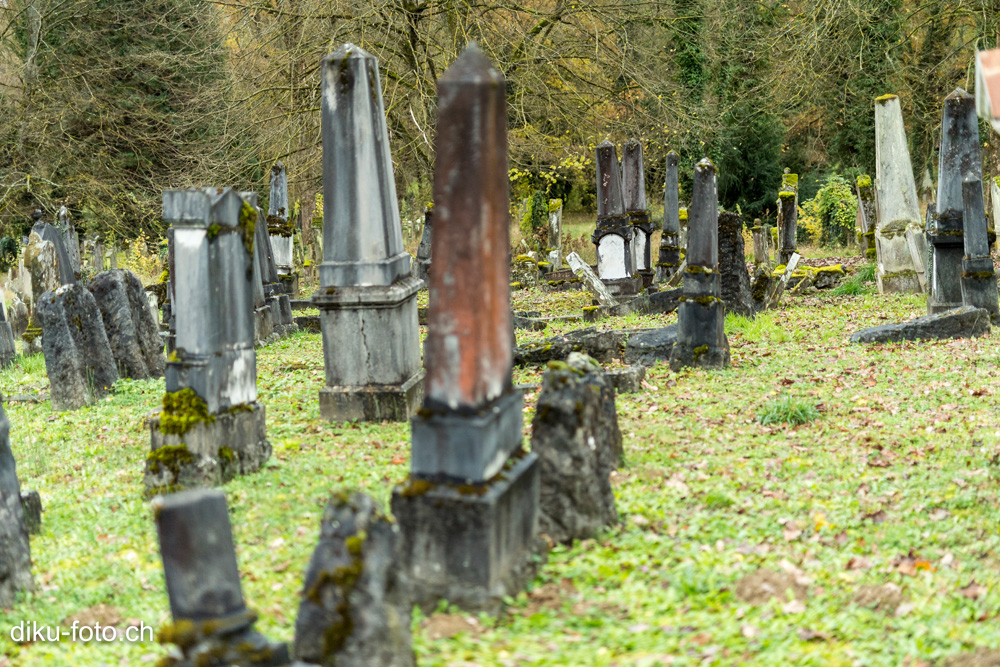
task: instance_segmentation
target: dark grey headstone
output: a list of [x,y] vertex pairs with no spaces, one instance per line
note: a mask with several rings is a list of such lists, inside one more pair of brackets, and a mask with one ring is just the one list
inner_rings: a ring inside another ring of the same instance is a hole
[[21,491],[21,503],[25,517],[25,522],[27,529],[30,534],[39,534],[41,531],[41,517],[43,509],[40,495],[37,490]]
[[718,239],[719,269],[721,276],[721,296],[727,313],[735,313],[746,316],[753,316],[754,310],[751,293],[751,284],[745,258],[745,243],[742,235],[743,223],[739,215],[731,212],[720,212],[718,222]]
[[625,355],[625,362],[631,364],[637,364],[648,367],[654,366],[658,362],[665,361],[669,362],[670,356],[677,339],[677,323],[665,327],[631,335],[626,346]]
[[16,593],[23,591],[31,591],[34,587],[31,569],[30,546],[28,528],[22,506],[20,487],[16,472],[16,464],[9,443],[9,422],[1,404],[0,406],[0,608],[9,609],[13,606]]
[[55,248],[57,258],[59,278],[60,277],[61,284],[75,284],[76,281],[70,257],[63,242],[62,236],[59,230],[54,226],[44,222],[37,222],[32,228],[32,232],[38,235],[42,240],[52,242]]
[[91,281],[89,287],[100,310],[106,333],[121,376],[136,379],[143,379],[162,376],[166,362],[157,326],[149,309],[140,280],[133,272],[117,269],[99,273]]
[[933,315],[921,317],[902,323],[882,325],[861,330],[853,334],[850,340],[855,343],[881,343],[936,339],[977,337],[988,334],[990,330],[990,320],[988,311],[970,306],[965,306]]
[[558,542],[568,542],[593,536],[601,528],[617,522],[614,494],[609,475],[623,462],[622,436],[618,425],[614,390],[597,362],[585,355],[573,353],[567,363],[553,362],[545,373],[532,424],[532,450],[539,458],[540,473],[539,530]]
[[340,667],[412,667],[415,663],[411,642],[411,605],[402,596],[398,580],[398,564],[395,559],[399,531],[367,494],[355,493],[335,493],[328,502],[321,521],[319,542],[311,558],[305,577],[295,632],[295,658],[319,665],[336,665]]

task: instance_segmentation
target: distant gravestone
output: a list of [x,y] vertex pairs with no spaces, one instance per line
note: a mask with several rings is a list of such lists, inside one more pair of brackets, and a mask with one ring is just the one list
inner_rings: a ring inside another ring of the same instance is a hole
[[562,239],[563,199],[550,199],[548,206],[549,213],[548,218],[548,257],[554,271],[562,269]]
[[971,306],[963,306],[958,308],[931,315],[920,317],[906,322],[882,325],[861,330],[853,334],[850,339],[852,343],[885,343],[906,341],[977,337],[990,334],[990,315],[988,311]]
[[431,258],[433,219],[433,204],[429,202],[424,211],[424,219],[421,240],[418,247],[416,255],[416,259],[413,265],[413,275],[424,283],[424,287],[428,284],[431,267]]
[[20,486],[16,472],[16,463],[10,446],[9,437],[10,424],[1,403],[0,405],[0,609],[11,609],[19,592],[33,590],[34,586],[31,569],[29,532],[22,504]]
[[25,303],[15,295],[11,302],[7,307],[7,319],[10,324],[15,338],[20,338],[24,333],[28,327],[29,317],[28,309]]
[[54,291],[44,293],[39,300],[36,313],[42,332],[42,342],[53,410],[74,410],[94,402],[108,393],[119,378],[117,367],[106,333],[99,308],[92,294],[82,285],[63,285]]
[[638,139],[632,138],[625,144],[622,159],[622,180],[624,207],[633,229],[632,254],[634,263],[634,272],[641,276],[644,286],[652,285],[655,275],[653,270],[651,250],[653,229],[647,204],[642,147]]
[[118,269],[99,273],[91,280],[89,288],[94,297],[101,314],[107,336],[121,376],[136,379],[163,377],[166,360],[163,353],[163,345],[140,280],[132,271]]
[[16,358],[17,354],[13,330],[10,323],[7,319],[3,306],[0,303],[0,368],[4,368],[12,364]]
[[779,265],[787,264],[791,256],[796,253],[797,243],[798,175],[790,173],[787,168],[782,179],[782,185],[777,203],[778,207],[778,218],[779,248],[776,260]]
[[966,175],[963,183],[964,223],[964,247],[965,255],[962,261],[961,284],[962,303],[966,306],[972,306],[984,309],[989,313],[992,324],[1000,324],[1000,302],[998,302],[998,288],[994,267],[989,248],[987,224],[982,194],[982,182],[976,173],[971,170]]
[[664,211],[663,224],[657,266],[657,279],[661,282],[669,280],[678,270],[681,262],[680,221],[678,178],[679,155],[671,149],[666,158],[666,174],[664,196]]
[[743,222],[738,214],[730,212],[720,212],[718,219],[718,252],[721,283],[721,296],[727,313],[735,313],[748,317],[753,316],[755,311],[751,294],[751,284],[745,258],[745,243],[743,235]]
[[56,268],[59,278],[59,285],[71,284],[75,284],[76,280],[70,257],[63,242],[63,237],[57,228],[50,224],[43,222],[37,222],[32,228],[32,234],[37,234],[42,240],[52,243],[55,250],[56,260]]
[[58,227],[68,256],[71,268],[75,275],[79,275],[81,270],[81,262],[79,237],[68,211],[66,207],[62,206],[59,211],[57,218]]
[[53,243],[44,240],[34,232],[28,236],[28,244],[22,257],[23,271],[18,271],[21,278],[21,291],[26,297],[29,311],[28,324],[22,335],[24,355],[36,354],[42,352],[41,329],[37,320],[37,302],[43,293],[57,289],[61,284],[56,249]]
[[604,283],[582,259],[577,253],[573,252],[568,255],[566,259],[570,268],[580,279],[597,300],[600,305],[605,306],[613,306],[617,304],[617,300],[610,292],[607,288]]
[[860,244],[863,255],[869,261],[874,262],[877,258],[875,242],[876,218],[875,196],[872,181],[869,175],[862,174],[857,177],[856,184],[856,190],[858,198],[858,206],[856,222],[860,237]]
[[596,147],[598,220],[596,228],[591,238],[596,247],[598,276],[610,290],[623,294],[633,293],[637,291],[632,277],[635,272],[634,244],[633,240],[634,232],[630,220],[625,211],[621,179],[621,171],[615,147],[610,141],[604,141]]
[[386,517],[370,496],[359,492],[334,494],[328,502],[321,520],[319,541],[311,557],[303,584],[303,593],[295,625],[294,658],[311,664],[344,667],[413,667],[415,661],[411,641],[411,609],[400,588],[395,553],[399,531],[395,523]]
[[266,221],[274,258],[280,281],[288,294],[297,298],[297,276],[294,269],[294,225],[289,207],[287,177],[286,168],[279,162],[272,167],[268,211]]
[[618,522],[614,495],[609,474],[621,465],[623,455],[622,436],[618,423],[614,390],[600,365],[587,355],[572,352],[566,362],[551,362],[544,375],[532,425],[531,451],[539,456],[540,476],[539,530],[558,542],[568,542],[593,536],[598,530]]

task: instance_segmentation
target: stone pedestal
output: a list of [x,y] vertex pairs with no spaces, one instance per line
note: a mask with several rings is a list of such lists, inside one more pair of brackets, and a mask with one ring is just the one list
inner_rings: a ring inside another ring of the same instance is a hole
[[997,282],[992,259],[990,255],[982,191],[982,183],[977,173],[970,169],[963,182],[963,215],[966,225],[964,243],[965,255],[962,262],[961,287],[963,305],[984,309],[989,313],[991,322],[1000,325],[1000,304]]
[[598,221],[597,228],[590,238],[597,248],[597,273],[599,278],[606,283],[614,280],[631,279],[633,273],[634,259],[632,253],[634,231],[627,215]]
[[14,605],[16,595],[21,592],[33,590],[34,584],[31,569],[30,544],[28,527],[22,503],[20,487],[16,472],[16,464],[9,442],[9,420],[0,404],[0,565],[0,608],[11,609]]

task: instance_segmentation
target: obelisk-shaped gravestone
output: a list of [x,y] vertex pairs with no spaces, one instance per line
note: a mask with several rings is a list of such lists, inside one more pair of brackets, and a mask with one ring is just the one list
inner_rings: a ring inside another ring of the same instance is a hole
[[528,578],[528,560],[536,531],[539,487],[537,457],[522,450],[522,396],[512,383],[512,327],[509,296],[509,217],[505,81],[475,44],[470,45],[438,81],[438,117],[434,195],[436,216],[425,358],[427,371],[427,389],[423,408],[412,420],[411,474],[408,483],[393,490],[392,509],[402,532],[402,564],[415,602],[427,610],[442,599],[471,610],[496,610],[503,596],[515,595]]
[[596,229],[591,238],[596,247],[598,276],[614,294],[626,294],[638,291],[632,278],[635,271],[635,261],[632,251],[634,232],[629,218],[625,213],[621,179],[621,172],[614,145],[605,140],[596,149],[597,195],[598,217]]
[[58,228],[60,232],[69,260],[71,268],[76,276],[81,271],[80,256],[79,237],[66,206],[62,206],[57,215]]
[[[377,62],[374,57],[353,44],[344,44],[322,62],[324,260],[319,269],[320,287],[312,298],[320,312],[327,384],[320,392],[320,413],[327,420],[404,421],[418,408],[423,394],[423,373],[420,356],[416,295],[422,283],[410,275],[410,256],[404,249]],[[506,246],[497,254],[506,257]]]
[[797,243],[798,174],[791,174],[787,168],[782,177],[782,184],[777,202],[778,210],[777,214],[779,238],[779,248],[776,259],[778,265],[787,265],[792,255],[796,253]]
[[857,226],[860,236],[860,247],[865,258],[870,261],[875,261],[877,256],[875,243],[876,217],[875,195],[871,177],[865,174],[857,176],[856,185],[856,190],[858,198]]
[[918,293],[922,291],[917,269],[914,265],[906,237],[907,228],[913,228],[914,233],[922,233],[917,195],[899,100],[894,94],[875,99],[876,158],[877,164],[876,183],[877,224],[875,238],[877,257],[876,280],[880,293]]
[[718,197],[715,165],[705,157],[695,167],[692,202],[689,208],[689,231],[683,289],[684,293],[678,311],[678,336],[669,361],[673,371],[685,367],[728,368],[730,361],[729,345],[724,329],[724,305],[720,298],[721,284],[718,263]]
[[679,156],[676,152],[671,150],[666,156],[666,172],[664,196],[664,214],[657,266],[657,279],[662,282],[670,279],[678,271],[681,261],[678,172]]
[[16,465],[9,441],[9,422],[1,403],[0,405],[0,608],[9,609],[13,607],[16,594],[22,591],[29,591],[33,589],[29,535],[22,504],[20,487],[16,472]]
[[249,667],[276,667],[289,664],[289,653],[286,644],[270,642],[252,628],[258,616],[246,606],[242,591],[231,526],[224,494],[218,490],[198,489],[155,497],[153,507],[173,625],[160,631],[160,642],[177,644],[181,658],[172,658],[169,664],[179,667],[195,667],[201,665],[239,665]]
[[975,167],[970,168],[963,181],[964,257],[962,261],[961,284],[962,305],[982,308],[988,311],[992,324],[1000,324],[1000,303],[998,303],[998,287],[989,247],[987,224],[983,199],[981,176],[976,173],[976,168],[980,166],[978,160]]
[[285,292],[291,295],[297,295],[297,284],[298,278],[294,270],[293,248],[295,227],[291,220],[288,200],[287,172],[284,165],[280,161],[272,167],[269,199],[268,203],[267,228],[274,259],[280,280]]
[[176,307],[176,349],[168,358],[165,375],[166,391],[160,416],[150,421],[152,450],[147,458],[145,484],[150,493],[173,487],[211,486],[259,469],[271,454],[271,444],[266,440],[265,409],[257,400],[253,302],[253,249],[258,212],[231,188],[178,191],[163,192],[163,219],[173,224],[174,262],[172,277]]
[[981,182],[982,174],[978,126],[973,97],[961,89],[957,89],[945,98],[943,107],[939,159],[937,202],[932,213],[928,215],[928,240],[932,248],[930,264],[930,290],[927,305],[929,315],[962,306],[962,260],[965,249],[963,215],[964,208],[963,191],[963,180],[971,173]]
[[653,230],[647,205],[642,147],[638,139],[632,138],[624,146],[622,162],[623,185],[625,210],[633,227],[633,239],[632,246],[635,268],[635,272],[642,276],[643,285],[648,287],[653,282],[655,275],[652,267],[651,246]]
[[431,267],[432,238],[433,222],[433,203],[428,203],[425,208],[422,229],[421,240],[417,248],[416,259],[413,265],[412,274],[426,287],[428,283]]
[[[266,297],[264,281],[264,275],[267,268],[267,264],[263,257],[261,242],[264,238],[268,238],[265,242],[269,244],[269,240],[266,233],[262,234],[260,228],[267,225],[263,218],[256,193],[245,191],[239,193],[240,197],[253,208],[257,217],[255,222],[252,264],[253,278],[253,305],[254,335],[255,345],[259,346],[272,340],[275,330],[275,313]],[[271,288],[281,291],[280,285]]]

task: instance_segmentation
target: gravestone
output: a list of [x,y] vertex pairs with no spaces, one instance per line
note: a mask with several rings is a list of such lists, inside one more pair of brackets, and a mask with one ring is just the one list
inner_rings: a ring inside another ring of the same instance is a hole
[[258,615],[247,607],[243,595],[229,515],[224,494],[218,490],[197,489],[156,497],[152,503],[171,614],[173,622],[160,630],[158,642],[177,645],[165,663],[175,667],[219,667],[233,665],[244,667],[277,667],[289,664],[289,653],[286,644],[270,642],[253,628]]
[[29,533],[23,508],[19,481],[16,472],[16,464],[10,445],[9,436],[10,424],[1,403],[0,406],[0,609],[12,609],[16,594],[23,591],[30,592],[34,587],[31,565]]
[[920,229],[920,216],[914,179],[899,100],[896,95],[887,95],[875,99],[876,152],[877,172],[875,185],[877,212],[877,225],[875,235],[877,258],[876,282],[880,293],[918,293],[922,291],[906,238],[906,229],[911,226]]
[[[287,285],[281,282],[274,256],[265,216],[259,205],[256,192],[241,192],[240,195],[258,211],[258,221],[255,228],[254,257],[255,271],[259,274],[264,300],[269,310],[271,331],[280,337],[294,332],[299,328],[295,325],[291,305],[291,298],[286,289]],[[266,329],[267,323],[262,319],[262,328]],[[255,310],[257,305],[255,295]],[[267,318],[262,313],[261,318]]]
[[434,248],[435,270],[431,276],[425,357],[427,385],[423,408],[411,419],[412,437],[411,473],[407,482],[393,490],[392,511],[401,528],[401,564],[412,600],[426,610],[442,599],[465,609],[497,611],[504,597],[515,595],[533,575],[531,554],[536,540],[539,479],[537,456],[522,449],[522,396],[512,383],[512,332],[508,277],[509,223],[506,88],[504,78],[473,42],[438,80],[438,116],[434,188],[435,214]]
[[165,365],[162,341],[139,277],[130,271],[118,269],[99,273],[90,282],[89,289],[95,299],[120,377],[135,379],[155,378],[163,376]]
[[618,302],[598,276],[593,272],[592,268],[583,261],[577,253],[573,252],[567,256],[567,263],[575,275],[578,276],[601,306],[614,306]]
[[62,206],[57,215],[58,228],[64,245],[66,249],[71,269],[75,276],[79,276],[81,267],[79,237],[68,211],[66,207]]
[[433,204],[428,202],[424,212],[424,220],[421,238],[416,255],[416,259],[413,266],[413,274],[417,279],[421,280],[424,287],[428,285],[431,263],[432,234],[433,224]]
[[860,330],[851,336],[850,341],[854,343],[889,343],[906,341],[979,337],[990,333],[990,314],[986,310],[970,306],[963,306],[932,315],[923,316],[906,322],[881,325]]
[[615,524],[618,520],[610,473],[621,465],[623,456],[622,435],[618,424],[614,389],[599,364],[588,355],[572,352],[566,362],[551,362],[543,377],[532,424],[531,451],[539,457],[540,479],[539,529],[554,541],[566,543],[591,537],[602,528]]
[[266,344],[274,338],[275,328],[274,317],[270,303],[266,300],[263,274],[266,269],[266,261],[262,256],[260,242],[265,235],[259,233],[258,228],[262,226],[263,220],[256,193],[250,192],[239,192],[241,199],[252,207],[256,216],[253,231],[254,235],[252,265],[252,297],[255,346]]
[[787,167],[782,178],[782,185],[777,203],[778,213],[779,250],[776,262],[780,265],[786,265],[791,257],[796,252],[797,244],[798,175],[789,173]]
[[37,320],[37,301],[44,292],[54,290],[64,284],[75,284],[75,278],[60,233],[51,225],[38,220],[33,227],[28,239],[28,245],[22,257],[23,269],[19,269],[20,284],[19,289],[28,300],[29,312],[29,324],[22,337],[24,354],[28,355],[42,352],[41,328]]
[[17,356],[14,334],[12,327],[6,316],[2,303],[0,303],[0,369],[5,368],[14,362]]
[[306,572],[295,630],[294,657],[311,664],[344,667],[414,667],[415,659],[411,644],[411,607],[402,595],[395,556],[399,535],[399,528],[384,515],[370,496],[357,492],[339,492],[330,497],[321,520],[319,541],[313,553]]
[[770,252],[769,235],[767,229],[762,223],[761,219],[757,218],[751,230],[753,242],[754,260],[754,265],[770,265]]
[[990,253],[981,178],[976,172],[979,165],[978,160],[975,166],[971,166],[964,178],[962,190],[963,196],[964,246],[965,255],[962,261],[961,282],[962,305],[981,308],[987,311],[993,324],[1000,324],[1000,306],[997,283],[993,262]]
[[1000,177],[994,177],[990,179],[990,195],[992,211],[992,225],[995,233],[997,231],[1000,226]]
[[[377,62],[373,56],[353,44],[344,44],[322,61],[323,92],[324,260],[320,267],[320,287],[311,299],[320,312],[327,384],[319,393],[321,417],[328,420],[404,421],[420,406],[425,373],[421,367],[417,311],[417,293],[423,283],[410,275],[410,256],[404,249]],[[507,259],[506,246],[496,254]]]
[[63,242],[62,236],[57,228],[50,224],[39,221],[32,228],[31,234],[37,234],[40,239],[52,243],[55,250],[56,258],[56,266],[60,285],[71,284],[75,284],[76,280],[69,254]]
[[726,368],[730,362],[729,344],[724,331],[724,305],[720,297],[720,282],[718,244],[718,197],[715,165],[707,158],[703,158],[695,167],[686,259],[688,265],[684,274],[684,292],[678,311],[678,335],[670,359],[671,369],[676,371],[683,367]]
[[552,266],[553,270],[562,270],[562,233],[563,199],[550,199],[548,205],[549,209],[548,224],[548,259]]
[[25,303],[15,294],[7,308],[7,319],[9,322],[15,338],[20,338],[24,333],[28,327],[29,317],[28,309]]
[[676,273],[681,262],[680,224],[678,171],[679,155],[671,149],[666,158],[666,171],[664,195],[664,214],[657,266],[657,281],[662,282],[667,281]]
[[971,173],[981,181],[982,175],[980,143],[973,97],[961,89],[957,89],[945,98],[942,111],[941,140],[939,155],[937,206],[927,208],[927,239],[931,247],[929,279],[930,289],[927,304],[928,314],[939,313],[963,304],[962,269],[964,248],[963,231],[963,180]]
[[598,216],[597,227],[591,238],[596,247],[597,255],[597,275],[613,294],[629,294],[637,292],[636,282],[632,277],[635,272],[635,259],[633,255],[633,242],[634,230],[624,208],[620,169],[614,145],[605,140],[596,149],[597,191]]
[[634,260],[635,272],[642,277],[643,285],[649,287],[655,278],[651,256],[651,249],[653,230],[647,206],[642,147],[638,139],[632,138],[624,146],[622,161],[622,182],[625,210],[633,229],[632,255]]
[[92,294],[82,285],[61,285],[57,290],[41,294],[36,309],[36,317],[42,331],[42,342],[53,410],[59,411],[74,410],[97,401],[108,393],[119,378],[119,374],[98,306]]
[[298,277],[294,269],[293,249],[295,228],[291,216],[289,207],[286,168],[279,162],[272,167],[268,210],[266,220],[270,243],[280,282],[285,292],[295,299],[298,294]]
[[751,294],[751,283],[745,260],[745,241],[742,233],[743,223],[739,215],[732,212],[720,212],[718,216],[718,258],[721,283],[721,296],[727,313],[734,313],[749,317],[753,316],[755,311]]
[[237,475],[257,471],[271,455],[271,446],[266,438],[265,409],[257,400],[253,313],[253,249],[258,212],[230,188],[210,188],[202,190],[168,190],[163,192],[163,219],[173,226],[174,266],[171,274],[176,304],[176,347],[166,363],[164,405],[158,417],[150,420],[151,451],[147,457],[144,482],[149,494],[167,488],[217,485]]
[[858,199],[858,207],[856,221],[860,237],[860,246],[864,257],[869,261],[875,262],[877,258],[875,241],[876,219],[875,193],[870,176],[864,174],[857,176],[856,185],[856,191]]

